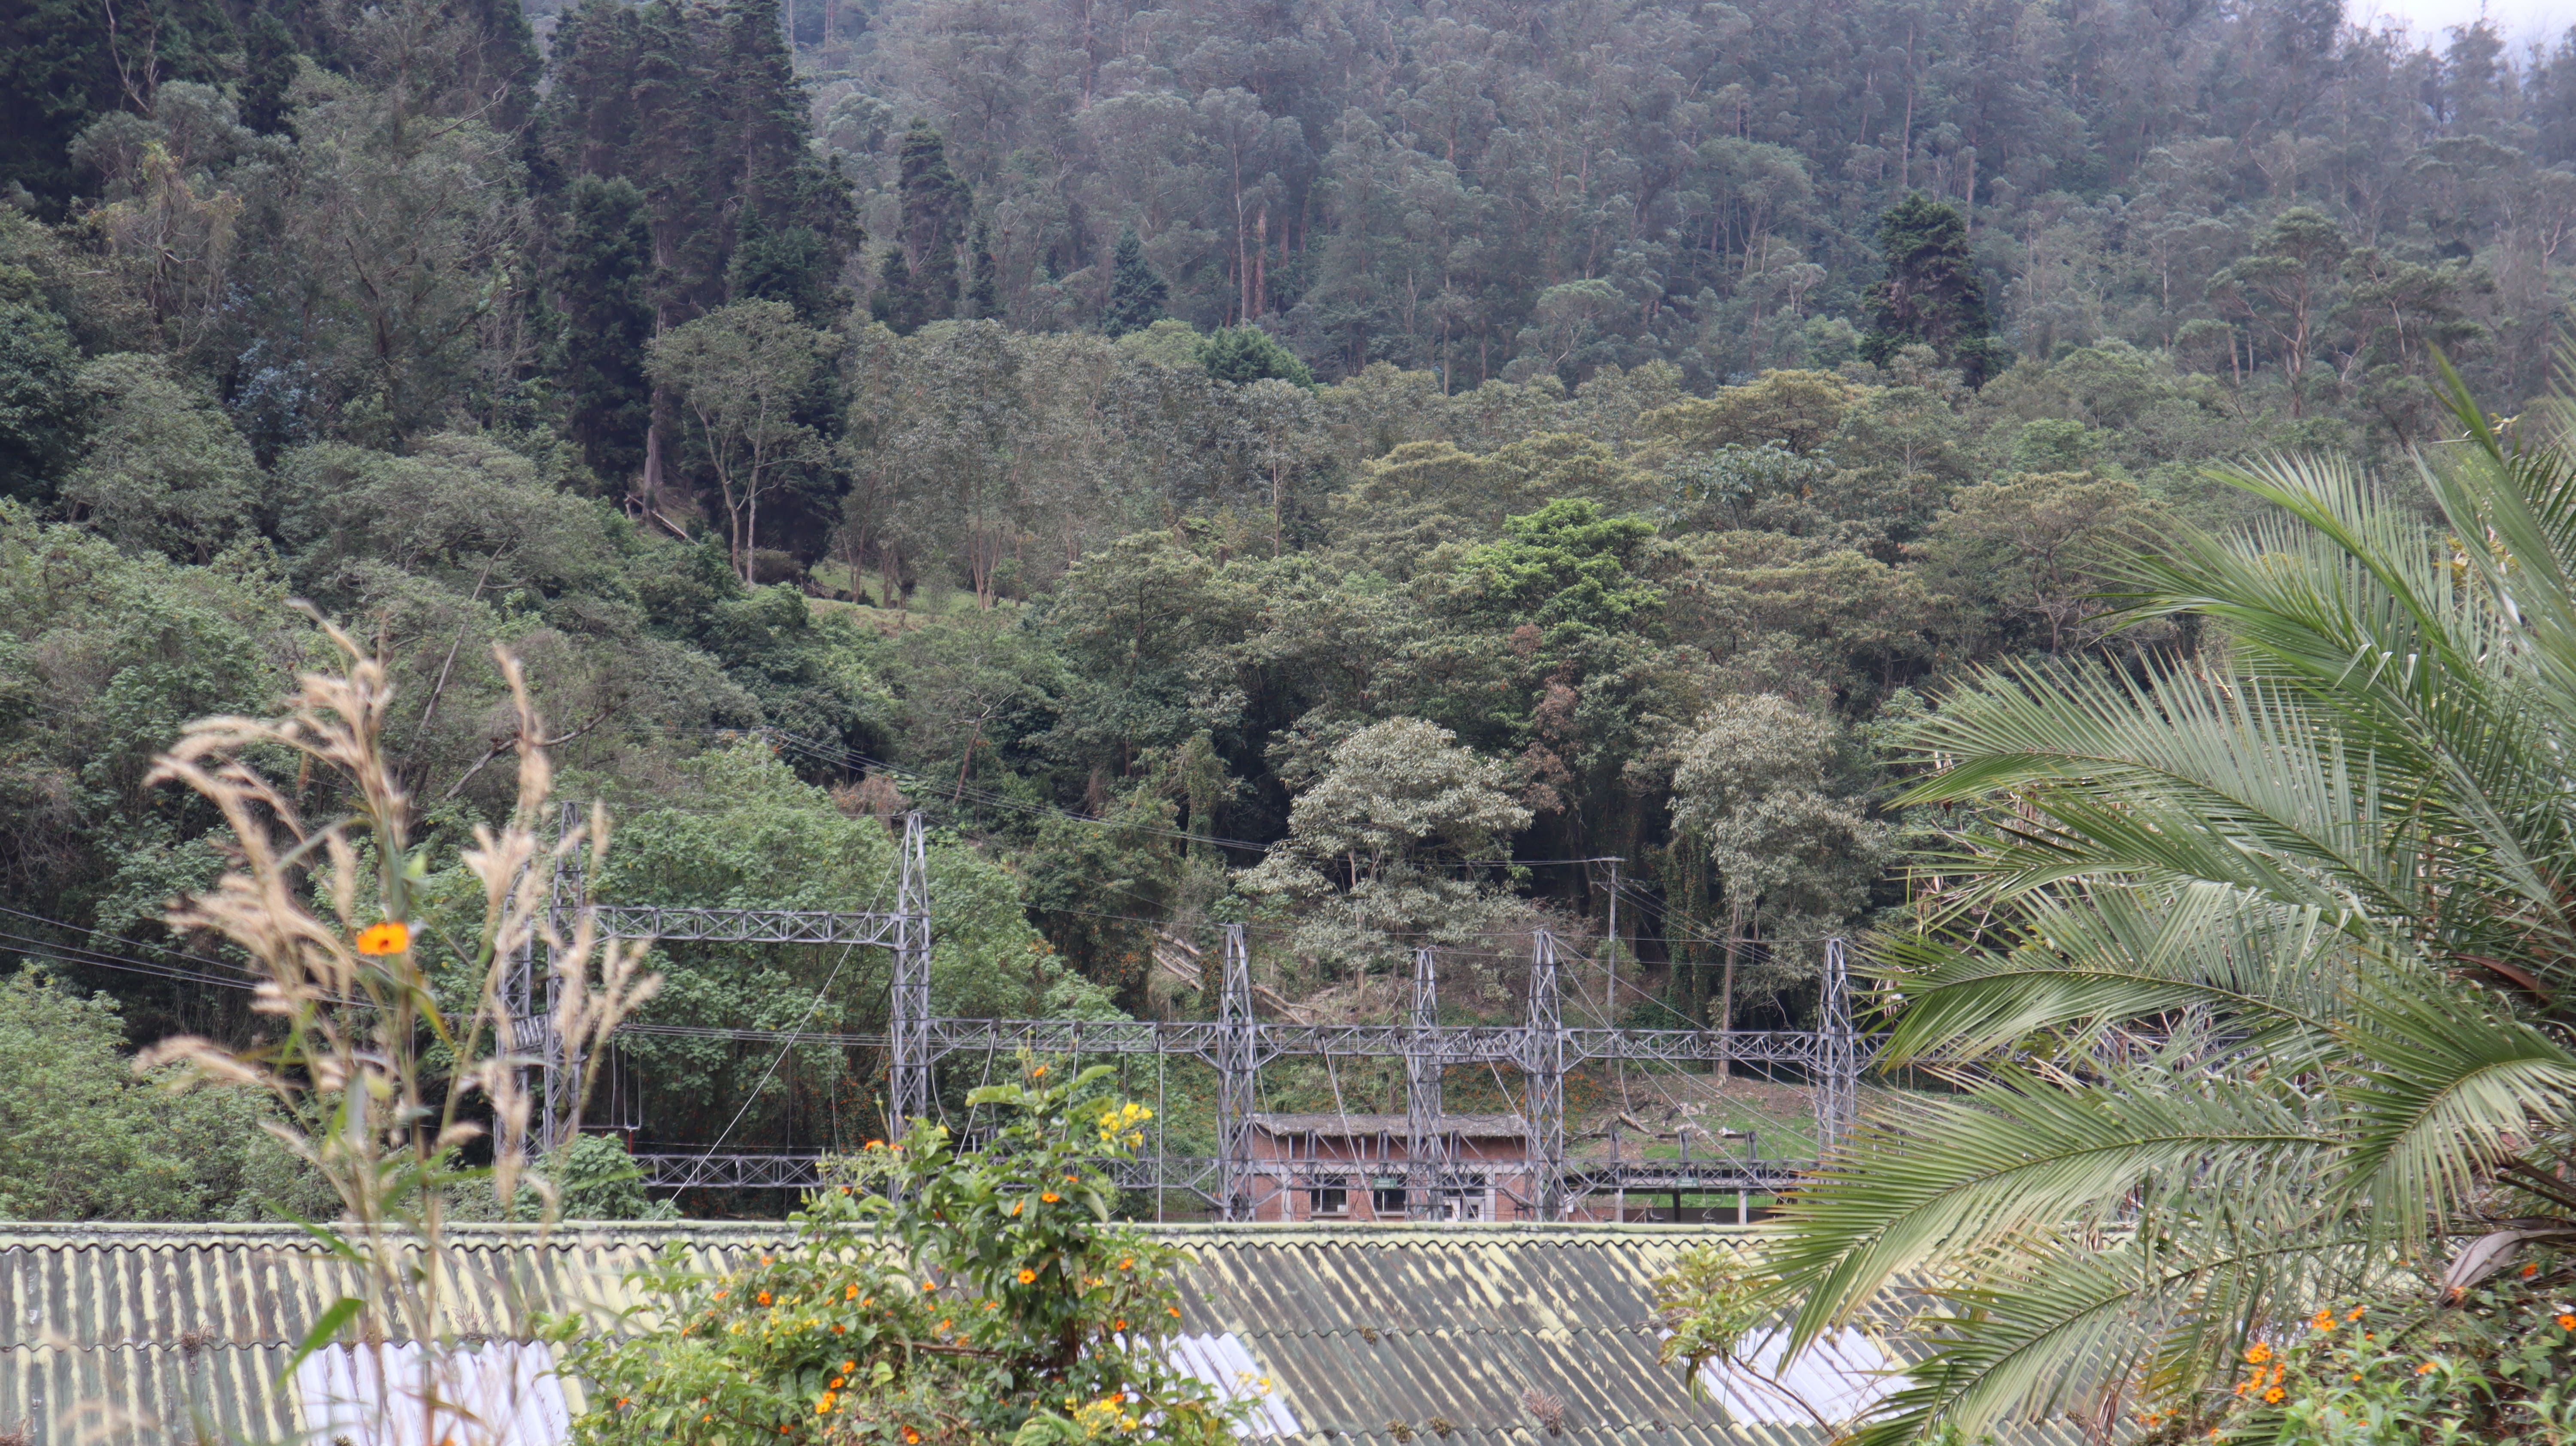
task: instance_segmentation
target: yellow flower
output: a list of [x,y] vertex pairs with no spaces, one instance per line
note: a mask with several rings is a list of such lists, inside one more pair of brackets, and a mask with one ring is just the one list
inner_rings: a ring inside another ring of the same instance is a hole
[[1036,1272],[1032,1269],[1023,1268],[1016,1274],[1020,1284],[1032,1284],[1036,1278]]
[[371,925],[359,933],[354,943],[357,953],[368,956],[383,956],[401,953],[409,949],[410,937],[407,923],[388,920]]

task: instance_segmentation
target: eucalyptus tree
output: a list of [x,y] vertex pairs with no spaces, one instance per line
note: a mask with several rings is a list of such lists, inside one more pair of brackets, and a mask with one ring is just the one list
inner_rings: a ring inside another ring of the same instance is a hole
[[2576,688],[2576,412],[2561,399],[2500,436],[2452,382],[2463,438],[2420,470],[2443,516],[2336,460],[2273,458],[2227,476],[2274,511],[2229,538],[2178,529],[2123,570],[2132,616],[2199,619],[2204,647],[2123,673],[2034,663],[1982,675],[1911,734],[1929,772],[1906,799],[1965,809],[1951,855],[1929,866],[1924,927],[1880,949],[1880,981],[1902,1006],[1881,1060],[1945,1072],[1962,1094],[1868,1122],[1789,1212],[1766,1257],[1799,1343],[1809,1343],[1907,1281],[1930,1286],[1938,1304],[1915,1324],[1930,1349],[1858,1437],[1883,1444],[2060,1415],[2109,1424],[2137,1410],[2197,1433],[2229,1405],[2236,1360],[2264,1358],[2325,1308],[2369,1297],[2420,1320],[2538,1246],[2576,1244],[2576,1194],[2560,1179],[2576,1146],[2576,1059],[2565,1034],[2576,964],[2576,818],[2566,761]]

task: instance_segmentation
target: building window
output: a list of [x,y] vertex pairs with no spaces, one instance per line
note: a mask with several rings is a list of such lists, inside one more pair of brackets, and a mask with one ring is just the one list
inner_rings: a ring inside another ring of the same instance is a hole
[[1310,1216],[1343,1216],[1348,1214],[1348,1180],[1342,1177],[1325,1177],[1317,1180],[1308,1191]]
[[1379,1179],[1373,1182],[1372,1199],[1373,1214],[1382,1217],[1399,1217],[1408,1213],[1408,1195],[1402,1179]]

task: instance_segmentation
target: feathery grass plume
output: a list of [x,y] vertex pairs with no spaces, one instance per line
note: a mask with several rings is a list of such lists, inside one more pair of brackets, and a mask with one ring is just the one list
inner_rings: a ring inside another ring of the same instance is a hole
[[[150,775],[195,789],[219,810],[229,830],[233,865],[211,889],[175,904],[166,918],[174,931],[214,931],[243,950],[259,978],[254,1007],[278,1025],[270,1042],[242,1050],[197,1037],[169,1038],[141,1055],[138,1070],[181,1061],[205,1079],[263,1087],[282,1107],[273,1131],[325,1178],[340,1198],[340,1220],[307,1226],[359,1284],[321,1316],[297,1361],[345,1330],[379,1351],[390,1339],[420,1343],[414,1387],[391,1387],[397,1370],[379,1359],[377,1376],[424,1413],[422,1440],[472,1442],[488,1434],[461,1404],[439,1399],[449,1322],[439,1300],[453,1278],[444,1238],[443,1208],[453,1188],[487,1180],[505,1213],[531,1185],[551,1222],[557,1207],[551,1182],[526,1169],[531,1105],[525,1074],[536,1063],[510,1017],[509,976],[541,944],[553,962],[553,1029],[570,1058],[592,1052],[660,983],[641,969],[647,941],[601,941],[588,908],[561,920],[548,907],[548,874],[565,860],[596,870],[605,859],[610,832],[604,809],[548,846],[537,830],[553,787],[544,729],[515,656],[494,649],[516,710],[518,797],[503,827],[480,826],[457,860],[482,885],[483,914],[472,938],[454,938],[421,918],[419,894],[430,878],[429,846],[412,841],[411,802],[383,745],[392,689],[384,666],[326,621],[343,670],[302,674],[281,718],[210,717],[191,724]],[[494,1162],[487,1170],[456,1166],[458,1149],[488,1133]],[[318,823],[304,816],[308,799],[337,813]],[[292,765],[292,788],[270,781]]]

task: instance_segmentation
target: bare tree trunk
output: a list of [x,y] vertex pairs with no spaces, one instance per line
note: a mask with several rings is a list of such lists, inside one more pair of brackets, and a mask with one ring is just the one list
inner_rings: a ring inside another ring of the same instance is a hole
[[1732,1027],[1732,999],[1740,950],[1744,939],[1745,916],[1742,908],[1731,903],[1718,1010],[1712,1022],[1713,1027],[1722,1031]]

